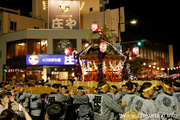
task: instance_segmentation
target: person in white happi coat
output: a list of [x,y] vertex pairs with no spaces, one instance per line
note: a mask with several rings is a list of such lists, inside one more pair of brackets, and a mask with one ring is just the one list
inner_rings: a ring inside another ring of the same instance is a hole
[[142,120],[155,120],[157,119],[155,115],[157,113],[157,109],[155,105],[153,100],[151,100],[151,96],[152,98],[154,91],[154,87],[157,85],[151,85],[153,84],[149,82],[145,82],[142,86],[140,90],[141,94],[142,93],[140,96],[136,96],[133,101],[129,109],[132,110],[136,111],[140,117],[141,119]]
[[132,82],[130,81],[129,80],[126,84],[127,88],[127,93],[122,99],[122,105],[123,105],[125,109],[124,108],[125,112],[131,110],[129,109],[134,99],[137,95],[135,93],[135,89]]
[[155,105],[157,106],[157,110],[160,116],[160,120],[179,120],[180,118],[180,113],[179,109],[180,111],[178,100],[174,95],[173,97],[172,90],[172,85],[171,81],[166,81],[163,83],[162,84],[164,91],[164,92],[158,95],[155,101]]

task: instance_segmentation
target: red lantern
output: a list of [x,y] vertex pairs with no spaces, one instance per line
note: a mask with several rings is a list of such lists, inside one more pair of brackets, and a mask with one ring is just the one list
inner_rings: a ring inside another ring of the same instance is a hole
[[71,49],[68,47],[66,47],[65,50],[65,55],[67,56],[71,55]]
[[98,25],[95,21],[91,26],[93,32],[97,32],[98,30]]
[[133,47],[132,50],[133,55],[138,55],[139,51],[139,48],[137,47]]
[[107,47],[107,43],[105,42],[101,42],[100,45],[100,51],[104,53],[105,51],[106,53]]

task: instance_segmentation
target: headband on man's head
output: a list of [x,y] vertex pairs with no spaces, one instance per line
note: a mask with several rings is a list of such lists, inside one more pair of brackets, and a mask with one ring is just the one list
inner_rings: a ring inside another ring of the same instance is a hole
[[173,85],[172,87],[176,89],[180,89],[180,87],[177,87]]
[[164,87],[168,88],[169,89],[173,88],[172,87],[167,85],[164,83]]
[[155,87],[156,86],[158,85],[156,84],[152,85],[152,86],[148,88],[143,90],[143,92],[145,92],[149,91]]
[[101,87],[98,87],[98,89],[102,89],[106,87],[110,87],[111,86],[107,83],[105,84]]
[[116,91],[118,89],[111,87],[111,89]]
[[122,88],[127,88],[127,86],[122,86]]
[[177,87],[173,85],[172,87],[176,89],[180,89],[180,87]]

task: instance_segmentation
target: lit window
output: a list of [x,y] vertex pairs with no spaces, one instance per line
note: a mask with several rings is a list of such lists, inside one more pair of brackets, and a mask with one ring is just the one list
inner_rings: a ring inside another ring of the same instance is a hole
[[26,55],[26,43],[16,43],[15,46],[15,56],[21,56]]

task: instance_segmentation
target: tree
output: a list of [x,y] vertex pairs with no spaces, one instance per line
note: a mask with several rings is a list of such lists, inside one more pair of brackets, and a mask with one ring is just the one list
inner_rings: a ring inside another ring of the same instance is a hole
[[129,61],[130,65],[130,69],[133,76],[136,76],[141,74],[142,70],[141,67],[142,69],[143,60],[139,57],[135,57],[133,60]]

